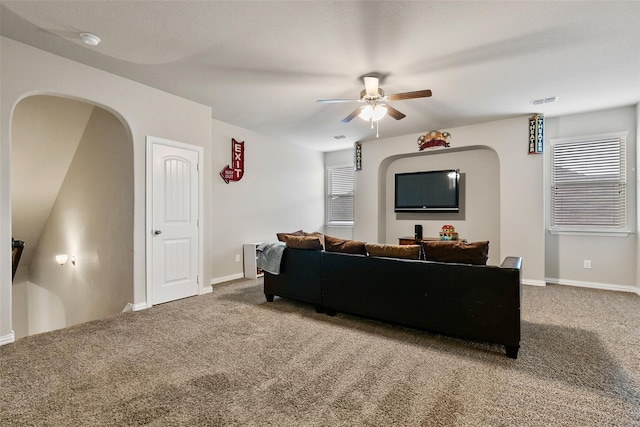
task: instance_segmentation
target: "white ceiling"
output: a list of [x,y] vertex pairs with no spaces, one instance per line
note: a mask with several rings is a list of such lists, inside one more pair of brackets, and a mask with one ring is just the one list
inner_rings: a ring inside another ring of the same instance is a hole
[[[346,125],[340,122],[357,104],[317,104],[316,99],[358,97],[363,84],[359,77],[375,70],[389,75],[381,86],[387,94],[431,88],[432,98],[395,101],[392,106],[408,115],[403,120],[383,119],[380,123],[380,138],[420,133],[537,112],[548,117],[640,103],[640,1],[525,1],[501,2],[477,1],[199,1],[2,1],[0,27],[1,35],[210,106],[215,119],[321,151],[350,148],[354,142],[375,139],[375,132],[358,117]],[[84,31],[96,33],[103,41],[95,48],[84,45],[77,36]],[[533,107],[531,99],[560,96],[556,103]],[[335,135],[347,136],[336,142]]]

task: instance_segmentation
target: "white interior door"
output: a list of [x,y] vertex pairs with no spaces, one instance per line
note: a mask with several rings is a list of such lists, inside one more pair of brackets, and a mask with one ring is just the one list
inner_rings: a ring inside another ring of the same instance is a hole
[[199,165],[200,151],[197,146],[192,150],[186,145],[150,137],[152,170],[151,175],[151,216],[150,220],[151,262],[150,272],[151,276],[151,303],[157,304],[198,294],[199,285],[200,233],[199,229],[200,195]]

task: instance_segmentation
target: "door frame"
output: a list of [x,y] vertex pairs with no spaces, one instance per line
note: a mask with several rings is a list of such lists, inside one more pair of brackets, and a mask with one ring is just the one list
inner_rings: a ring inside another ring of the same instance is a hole
[[153,167],[153,145],[163,145],[180,149],[197,152],[198,156],[198,165],[197,169],[198,183],[198,252],[197,256],[198,266],[198,295],[203,294],[203,263],[204,245],[203,218],[204,192],[203,169],[202,164],[204,151],[203,147],[184,143],[147,135],[146,138],[146,222],[145,226],[146,266],[146,308],[153,307],[153,279],[152,275],[153,269],[153,252],[152,248],[153,242],[153,205],[152,201]]

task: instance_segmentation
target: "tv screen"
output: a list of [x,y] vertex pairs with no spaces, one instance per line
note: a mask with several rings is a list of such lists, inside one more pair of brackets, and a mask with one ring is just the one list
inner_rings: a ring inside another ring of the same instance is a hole
[[446,212],[455,213],[459,212],[459,170],[455,169],[432,171],[406,173],[399,173],[395,175],[395,212]]

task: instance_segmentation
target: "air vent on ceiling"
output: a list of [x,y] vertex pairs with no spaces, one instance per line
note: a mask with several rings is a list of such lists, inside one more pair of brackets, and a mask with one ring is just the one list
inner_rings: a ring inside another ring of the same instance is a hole
[[337,135],[332,137],[337,140],[345,139],[348,138],[344,135]]
[[533,105],[540,105],[545,104],[552,103],[558,100],[558,96],[553,96],[555,97],[542,98],[534,100],[532,100],[529,102]]

